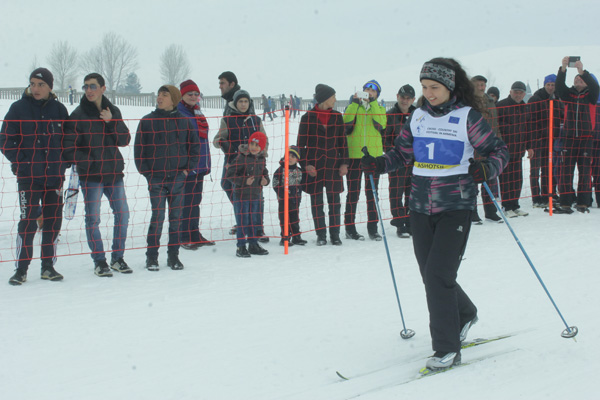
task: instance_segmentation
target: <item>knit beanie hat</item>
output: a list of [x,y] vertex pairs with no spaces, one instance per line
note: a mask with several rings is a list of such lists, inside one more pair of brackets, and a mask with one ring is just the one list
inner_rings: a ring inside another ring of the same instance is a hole
[[289,147],[289,151],[290,155],[294,155],[299,161],[300,159],[300,151],[298,147],[293,145]]
[[241,90],[236,91],[233,97],[233,103],[236,108],[237,108],[237,103],[241,98],[245,98],[249,100],[247,101],[250,101],[250,95],[247,91],[243,90],[239,89]]
[[194,81],[190,79],[185,81],[180,84],[180,91],[182,96],[186,94],[187,92],[194,91],[199,93],[200,91],[197,85]]
[[51,90],[53,87],[53,83],[54,79],[52,74],[48,69],[44,68],[37,68],[30,74],[30,78],[28,79],[35,78],[40,79],[46,83],[50,88]]
[[455,71],[449,66],[442,64],[438,63],[426,62],[423,66],[420,75],[420,80],[427,79],[435,81],[440,83],[443,85],[451,92],[455,89]]
[[316,100],[318,104],[320,104],[324,102],[331,97],[336,94],[336,91],[331,87],[327,85],[323,84],[318,84],[315,89],[315,100]]
[[498,88],[494,86],[492,86],[487,90],[487,94],[489,95],[493,95],[497,98],[499,99],[500,97],[500,93]]
[[475,75],[477,76],[473,76],[471,79],[472,82],[482,81],[486,83],[487,83],[487,79],[484,76],[480,75]]
[[548,83],[552,83],[556,82],[556,75],[554,74],[549,74],[551,75],[547,75],[544,79],[544,86]]
[[169,92],[172,101],[175,106],[181,101],[181,91],[174,86],[170,85],[164,85],[159,88],[158,92]]
[[375,80],[371,80],[369,81],[363,85],[363,90],[367,88],[370,88],[376,90],[377,94],[377,96],[378,98],[381,92],[381,87],[377,81]]
[[511,90],[517,90],[521,91],[526,92],[527,89],[525,84],[521,81],[517,81],[513,83],[511,87]]
[[263,132],[259,131],[257,131],[250,136],[248,144],[255,142],[253,143],[257,143],[261,150],[264,150],[266,146],[267,141],[267,137],[266,136]]

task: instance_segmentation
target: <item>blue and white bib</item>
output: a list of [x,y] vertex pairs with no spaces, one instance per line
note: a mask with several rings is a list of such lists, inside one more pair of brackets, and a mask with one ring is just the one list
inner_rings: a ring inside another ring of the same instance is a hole
[[414,175],[427,176],[448,176],[468,173],[469,159],[473,157],[474,151],[468,139],[467,126],[467,116],[472,107],[461,107],[441,117],[434,117],[420,108],[414,111],[410,125],[413,137],[413,148],[415,160],[413,171]]

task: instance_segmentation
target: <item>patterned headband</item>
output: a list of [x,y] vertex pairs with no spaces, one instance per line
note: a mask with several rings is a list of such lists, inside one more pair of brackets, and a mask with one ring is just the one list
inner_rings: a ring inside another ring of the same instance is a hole
[[452,92],[455,87],[455,71],[445,65],[427,62],[423,66],[420,75],[420,80],[427,79],[433,80],[438,82],[442,84],[446,87]]

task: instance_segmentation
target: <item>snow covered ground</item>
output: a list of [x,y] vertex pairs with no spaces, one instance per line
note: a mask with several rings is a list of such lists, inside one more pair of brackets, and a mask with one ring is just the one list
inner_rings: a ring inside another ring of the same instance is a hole
[[[1,162],[0,249],[0,399],[262,399],[332,400],[358,397],[370,400],[410,398],[515,399],[598,398],[594,377],[600,352],[600,320],[597,315],[600,298],[599,241],[600,209],[593,208],[591,213],[549,216],[524,198],[520,204],[531,215],[509,220],[569,324],[580,328],[576,341],[559,337],[564,326],[505,225],[488,223],[473,228],[458,280],[478,306],[480,321],[470,332],[471,339],[513,333],[514,337],[463,351],[463,362],[490,357],[436,376],[413,380],[431,352],[425,298],[410,240],[397,238],[387,220],[386,229],[407,327],[416,331],[415,337],[404,341],[399,334],[402,328],[383,242],[344,242],[342,247],[316,247],[314,233],[305,233],[309,245],[292,247],[286,256],[275,238],[266,247],[271,255],[242,260],[235,257],[235,243],[227,232],[234,218],[219,186],[221,158],[214,150],[212,180],[207,180],[202,211],[202,232],[218,241],[217,245],[192,252],[181,250],[184,271],[161,270],[154,273],[144,270],[144,238],[149,216],[146,188],[132,163],[128,163],[127,186],[132,215],[126,257],[135,273],[103,279],[94,276],[85,238],[81,197],[75,219],[63,224],[57,268],[66,278],[58,283],[39,280],[39,259],[32,262],[28,282],[19,288],[6,284],[13,271],[13,251],[17,217],[14,179],[4,158]],[[269,169],[273,172],[282,153],[283,124],[280,118],[266,128],[273,141]],[[267,234],[276,236],[279,231],[273,190],[265,190],[270,215],[265,218]],[[148,109],[121,107],[132,131]],[[303,209],[302,230],[313,229],[308,212]],[[104,237],[110,239],[111,217],[103,217]],[[385,182],[382,178],[381,205],[388,211]],[[5,115],[10,102],[0,100],[0,117]],[[336,369],[352,379],[343,381],[335,375]],[[211,119],[212,139],[219,120]],[[207,110],[209,116],[219,116],[219,110]],[[132,160],[132,148],[124,156]],[[165,250],[158,261],[165,263]],[[358,232],[367,233],[363,223]]]

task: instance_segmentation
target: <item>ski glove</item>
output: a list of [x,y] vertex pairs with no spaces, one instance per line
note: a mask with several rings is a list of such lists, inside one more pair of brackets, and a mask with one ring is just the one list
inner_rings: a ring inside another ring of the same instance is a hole
[[367,174],[380,174],[385,172],[386,168],[386,164],[385,157],[381,156],[376,158],[372,156],[367,154],[367,155],[363,156],[361,160],[361,169]]
[[480,183],[484,182],[488,180],[489,172],[489,168],[488,164],[485,160],[483,161],[476,161],[472,158],[469,159],[470,165],[468,171],[470,175],[474,178],[475,183]]

